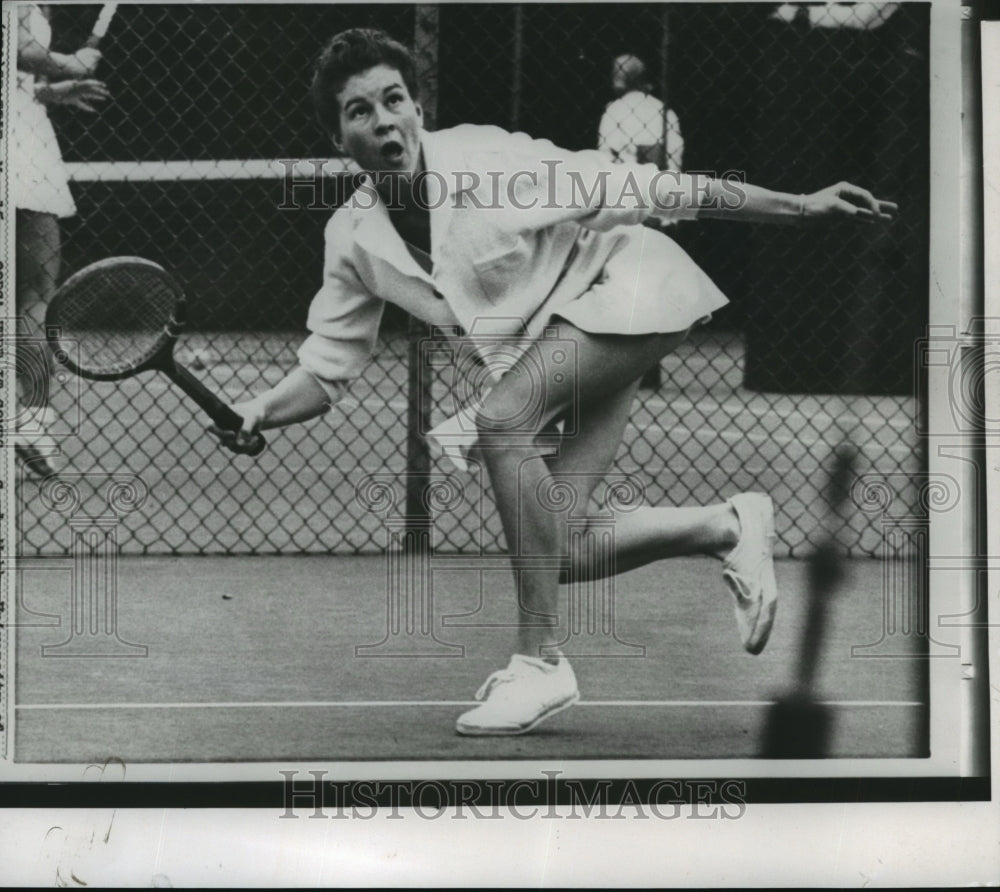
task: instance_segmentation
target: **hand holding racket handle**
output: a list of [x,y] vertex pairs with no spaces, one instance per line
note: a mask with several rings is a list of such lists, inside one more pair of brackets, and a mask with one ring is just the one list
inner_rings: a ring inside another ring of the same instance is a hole
[[[220,430],[237,434],[243,426],[243,418],[224,403],[196,377],[184,367],[175,365],[170,377],[210,416]],[[266,446],[266,440],[260,432],[255,432],[249,444],[245,446],[237,446],[235,437],[232,444],[226,443],[222,444],[232,451],[253,456],[259,455]]]

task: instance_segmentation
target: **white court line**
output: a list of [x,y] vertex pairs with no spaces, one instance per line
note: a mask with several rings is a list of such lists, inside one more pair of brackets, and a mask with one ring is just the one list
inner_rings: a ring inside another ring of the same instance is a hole
[[[26,711],[58,710],[62,711],[81,710],[147,709],[260,708],[333,708],[439,706],[456,707],[475,705],[476,701],[458,701],[436,700],[432,701],[311,701],[291,702],[287,701],[255,702],[240,701],[226,702],[123,703],[51,704],[17,704],[15,709]],[[771,700],[739,701],[621,700],[606,701],[580,701],[575,705],[587,707],[759,707],[775,705],[777,701]],[[846,708],[863,707],[916,707],[926,705],[918,701],[876,701],[834,700],[830,701],[820,701],[820,705]]]

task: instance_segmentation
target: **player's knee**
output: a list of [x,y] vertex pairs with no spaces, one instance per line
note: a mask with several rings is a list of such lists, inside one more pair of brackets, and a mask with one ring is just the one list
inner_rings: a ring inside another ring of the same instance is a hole
[[538,433],[546,422],[544,407],[537,405],[537,396],[528,388],[517,385],[493,390],[483,402],[475,416],[476,431],[481,441],[489,441],[528,437]]

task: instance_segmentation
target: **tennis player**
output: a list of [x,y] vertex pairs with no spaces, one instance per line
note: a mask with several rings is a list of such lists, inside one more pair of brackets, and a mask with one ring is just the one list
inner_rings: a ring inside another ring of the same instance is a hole
[[48,353],[42,346],[42,322],[46,306],[56,287],[61,267],[61,239],[59,219],[75,216],[76,209],[56,135],[47,113],[48,105],[61,105],[91,113],[109,96],[105,83],[91,78],[102,56],[98,49],[84,46],[71,56],[50,50],[52,34],[47,5],[27,4],[18,7],[17,79],[13,95],[13,121],[10,157],[12,200],[16,210],[16,262],[17,348],[18,428],[14,438],[16,451],[29,468],[43,477],[55,472],[46,457],[58,448],[47,431],[54,422],[54,413],[48,402],[50,368]]
[[[406,48],[380,31],[348,30],[331,39],[316,65],[312,90],[319,117],[338,151],[351,157],[368,174],[349,202],[334,213],[327,227],[324,280],[308,311],[309,335],[298,350],[299,365],[272,389],[234,407],[245,421],[238,434],[213,431],[226,447],[240,452],[252,432],[308,420],[330,409],[371,356],[385,302],[393,302],[430,324],[461,327],[488,363],[497,344],[518,356],[482,395],[434,433],[459,466],[472,458],[488,470],[516,578],[520,626],[509,666],[491,675],[476,695],[481,704],[457,718],[457,732],[468,735],[506,735],[526,732],[579,698],[574,672],[558,648],[559,585],[566,572],[540,566],[539,556],[567,555],[567,519],[545,501],[546,489],[556,480],[575,487],[578,506],[585,506],[622,440],[639,379],[648,368],[682,343],[688,331],[728,302],[711,281],[668,236],[641,224],[653,214],[664,219],[707,217],[794,224],[841,218],[863,222],[891,218],[896,207],[846,183],[802,197],[704,177],[660,173],[654,165],[615,164],[596,151],[568,152],[546,141],[488,126],[462,126],[436,132],[424,131],[412,57]],[[749,492],[709,507],[646,507],[620,515],[615,526],[615,567],[620,572],[675,555],[713,555],[722,560],[722,580],[733,596],[742,646],[759,654],[772,630],[777,599],[772,553],[775,526],[769,497]],[[573,566],[574,578],[594,577],[597,569]]]

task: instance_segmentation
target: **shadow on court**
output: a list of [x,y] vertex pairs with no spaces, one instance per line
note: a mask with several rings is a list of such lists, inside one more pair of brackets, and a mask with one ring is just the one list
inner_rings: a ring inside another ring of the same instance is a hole
[[[758,658],[742,652],[718,564],[707,559],[675,559],[622,575],[602,597],[615,608],[615,636],[581,634],[568,647],[604,654],[573,659],[583,701],[524,737],[471,739],[456,736],[453,723],[490,672],[506,665],[513,636],[512,585],[507,571],[446,570],[433,576],[435,634],[454,656],[402,657],[357,656],[355,648],[384,640],[387,626],[385,557],[131,557],[118,561],[117,636],[127,645],[146,648],[146,656],[64,656],[73,618],[69,575],[58,561],[25,566],[16,617],[15,755],[19,762],[197,761],[744,758],[758,754],[769,703],[791,681],[805,617],[806,561],[780,561],[777,570],[782,597],[772,641]],[[883,563],[873,560],[849,561],[843,588],[832,601],[816,679],[817,698],[832,705],[833,727],[827,753],[835,757],[911,757],[921,752],[920,660],[851,657],[851,647],[876,643],[884,635]],[[88,613],[77,644],[109,639],[87,633]]]

